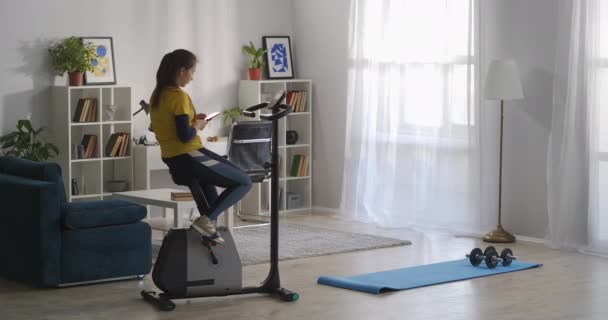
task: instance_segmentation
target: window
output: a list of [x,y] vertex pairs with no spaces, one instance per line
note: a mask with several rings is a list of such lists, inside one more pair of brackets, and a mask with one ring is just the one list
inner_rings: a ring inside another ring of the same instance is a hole
[[[379,88],[378,103],[391,105],[382,110],[391,112],[384,117],[391,118],[397,115],[399,129],[401,133],[428,131],[436,134],[439,130],[453,135],[459,131],[465,136],[467,127],[474,124],[473,100],[474,94],[474,38],[473,0],[393,0],[391,1],[359,1],[364,6],[363,27],[358,35],[362,38],[357,43],[361,44],[359,62],[371,68],[370,76],[374,78]],[[388,128],[382,124],[379,128]]]

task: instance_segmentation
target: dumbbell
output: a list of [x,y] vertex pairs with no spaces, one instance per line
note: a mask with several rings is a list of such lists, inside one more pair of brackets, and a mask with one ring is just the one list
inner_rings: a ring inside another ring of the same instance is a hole
[[507,266],[509,266],[512,262],[513,260],[517,260],[517,256],[513,256],[513,252],[508,248],[506,248],[502,250],[500,257],[502,260],[502,265],[506,267]]
[[483,261],[485,261],[488,268],[492,269],[496,267],[498,263],[503,262],[503,260],[498,257],[498,253],[494,250],[486,248],[485,253],[479,248],[476,248],[471,251],[471,253],[466,255],[470,262],[473,266],[477,266]]

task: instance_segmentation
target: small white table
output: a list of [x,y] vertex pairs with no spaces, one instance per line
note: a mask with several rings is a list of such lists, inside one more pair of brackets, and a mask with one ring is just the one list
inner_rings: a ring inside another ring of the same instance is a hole
[[[161,156],[160,146],[156,145],[157,146],[134,145],[133,150],[133,162],[134,166],[133,177],[133,190],[145,190],[157,187],[169,187],[175,185],[169,177],[169,171],[167,165],[162,161]],[[212,142],[206,141],[206,137],[201,136],[205,148],[216,153],[221,156],[227,155],[228,137],[219,137],[218,141]],[[166,173],[166,181],[163,183],[152,183],[152,172],[162,172]]]
[[[185,201],[177,201],[171,200],[171,192],[184,192],[184,190],[168,188],[156,189],[134,191],[113,193],[113,198],[128,200],[144,205],[157,206],[162,208],[162,217],[158,218],[154,218],[148,217],[145,221],[150,225],[152,229],[167,231],[172,228],[179,228],[183,227],[183,220],[180,214],[187,211],[198,210],[195,201],[191,200]],[[233,224],[233,219],[231,210],[227,210],[222,216],[224,217],[224,225],[230,230],[232,230]],[[167,218],[167,209],[173,210],[173,217],[172,221]]]

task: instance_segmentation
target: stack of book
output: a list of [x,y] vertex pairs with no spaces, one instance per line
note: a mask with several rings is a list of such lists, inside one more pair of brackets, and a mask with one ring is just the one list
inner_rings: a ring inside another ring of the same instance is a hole
[[171,192],[171,200],[174,201],[188,201],[193,200],[193,197],[191,193],[189,192]]
[[292,106],[294,110],[292,111],[297,112],[305,112],[306,110],[307,91],[288,91],[287,93],[286,102],[287,104]]
[[97,99],[93,98],[80,98],[78,102],[74,116],[72,120],[74,122],[97,122]]
[[310,156],[306,155],[297,154],[293,156],[292,165],[290,172],[290,176],[295,177],[302,177],[307,176],[307,171],[309,159],[309,157]]
[[125,132],[115,132],[117,133],[112,133],[107,142],[105,148],[105,157],[123,157],[127,155],[130,136],[130,134]]
[[83,154],[78,154],[78,158],[83,159],[96,158],[97,156],[97,135],[89,134],[85,134],[83,137],[81,144],[83,147]]

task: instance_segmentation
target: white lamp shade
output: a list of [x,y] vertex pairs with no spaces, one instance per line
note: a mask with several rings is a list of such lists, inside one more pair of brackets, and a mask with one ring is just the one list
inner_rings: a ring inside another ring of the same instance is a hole
[[495,100],[514,100],[523,98],[523,92],[517,66],[513,60],[493,60],[490,64],[485,84],[484,95],[486,99]]

